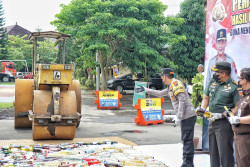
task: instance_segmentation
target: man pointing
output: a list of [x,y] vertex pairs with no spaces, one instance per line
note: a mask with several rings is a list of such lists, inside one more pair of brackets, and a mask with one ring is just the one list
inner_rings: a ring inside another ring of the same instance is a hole
[[180,124],[181,128],[181,138],[183,142],[183,163],[181,167],[194,167],[193,163],[194,153],[193,136],[194,138],[194,127],[196,120],[196,116],[194,108],[190,101],[189,95],[188,95],[182,82],[174,78],[174,70],[170,68],[163,68],[162,70],[161,77],[165,85],[167,85],[167,88],[161,91],[150,89],[143,87],[147,93],[156,96],[161,97],[169,95],[168,96],[170,97],[174,110],[176,113],[176,118],[174,119],[175,123],[176,126]]

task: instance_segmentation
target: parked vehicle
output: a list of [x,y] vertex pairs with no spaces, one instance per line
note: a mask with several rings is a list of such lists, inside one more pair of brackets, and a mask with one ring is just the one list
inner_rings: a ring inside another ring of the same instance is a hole
[[24,74],[21,72],[17,72],[16,77],[16,79],[24,79]]
[[20,73],[19,76],[16,76],[18,72],[17,71],[15,68],[14,62],[18,63],[19,62],[24,62],[25,64],[25,71],[28,71],[27,61],[25,60],[0,60],[1,64],[0,62],[0,80],[2,80],[4,82],[10,82],[12,80],[16,80],[14,79],[19,78],[23,79],[22,75]]
[[33,79],[33,76],[31,72],[29,72],[24,75],[24,79]]
[[14,66],[14,63],[12,62],[1,62],[1,66],[0,79],[4,82],[8,82],[12,79],[15,79],[16,74],[16,70]]
[[[141,75],[137,75],[137,77],[136,79],[132,79],[132,74],[128,74],[119,78],[109,80],[107,83],[107,88],[113,90],[117,90],[121,92],[124,90],[134,90],[135,82],[136,81],[142,81],[140,80],[144,77]],[[163,84],[160,75],[159,76],[158,74],[152,77],[151,76],[151,81],[149,83],[149,88],[159,90],[159,89],[163,89]]]

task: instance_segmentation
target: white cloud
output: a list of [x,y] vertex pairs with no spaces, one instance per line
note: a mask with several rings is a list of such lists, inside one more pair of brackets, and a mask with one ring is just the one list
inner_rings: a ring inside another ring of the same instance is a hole
[[164,13],[165,16],[170,15],[176,15],[178,12],[179,14],[180,8],[179,6],[182,1],[185,1],[183,0],[160,0],[163,4],[168,6],[168,8]]
[[16,23],[26,29],[31,30],[29,31],[34,31],[38,28],[40,28],[44,31],[51,30],[55,30],[55,27],[54,27],[49,23],[55,19],[55,17],[54,19],[55,14],[59,13],[61,8],[60,9],[60,4],[67,4],[71,1],[69,0],[2,0],[2,3],[5,15],[4,14],[5,20],[5,25],[8,26],[16,24]]
[[[2,3],[5,15],[4,16],[6,21],[5,24],[7,26],[13,25],[17,23],[19,25],[31,31],[35,31],[38,27],[44,31],[55,30],[55,29],[56,28],[51,25],[50,24],[51,21],[55,20],[54,15],[55,17],[55,14],[59,13],[61,9],[59,6],[61,4],[69,4],[71,0],[2,0]],[[179,11],[179,4],[184,0],[160,0],[164,4],[168,5],[168,8],[164,14],[167,16],[168,15],[176,15]]]

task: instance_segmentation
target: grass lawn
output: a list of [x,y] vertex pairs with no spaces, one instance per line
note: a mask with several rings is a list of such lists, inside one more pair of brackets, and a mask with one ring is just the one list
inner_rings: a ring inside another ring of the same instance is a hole
[[1,82],[0,80],[0,85],[15,85],[15,82]]
[[13,102],[3,102],[5,103],[0,103],[0,109],[6,109],[13,108]]

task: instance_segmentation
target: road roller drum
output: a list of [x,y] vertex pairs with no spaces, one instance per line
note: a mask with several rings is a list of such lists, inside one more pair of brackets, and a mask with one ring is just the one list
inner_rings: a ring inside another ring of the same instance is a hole
[[15,128],[25,128],[30,127],[32,126],[32,122],[29,120],[28,116],[29,112],[27,111],[32,110],[33,97],[34,83],[34,79],[16,79],[15,82],[15,118],[14,123]]
[[33,138],[34,140],[41,139],[73,139],[75,135],[76,127],[77,123],[79,120],[79,115],[77,111],[77,102],[76,98],[75,91],[61,91],[59,99],[59,113],[55,113],[54,109],[54,105],[53,92],[46,90],[34,90],[33,115],[31,115],[32,119],[32,124]]
[[[68,90],[72,90],[75,91],[77,104],[77,111],[80,115],[81,113],[81,88],[80,81],[78,80],[73,80],[71,86],[70,84]],[[80,118],[77,124],[77,128],[80,124]]]

